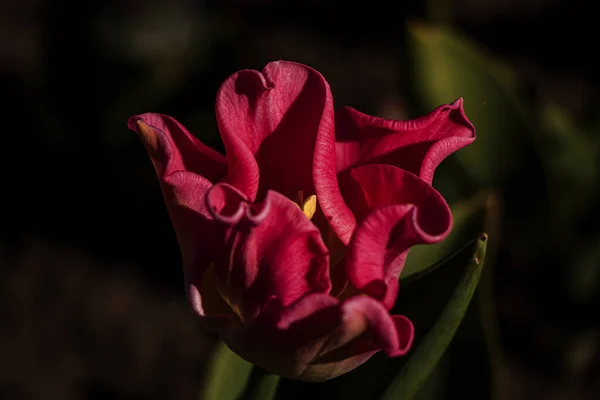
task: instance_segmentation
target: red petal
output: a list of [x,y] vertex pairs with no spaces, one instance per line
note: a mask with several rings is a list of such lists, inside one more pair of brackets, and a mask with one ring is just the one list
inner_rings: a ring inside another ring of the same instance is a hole
[[[291,304],[310,291],[328,293],[331,289],[328,265],[328,251],[321,238],[318,230],[303,213],[295,203],[278,193],[269,190],[263,203],[252,205],[246,201],[243,194],[228,184],[218,184],[206,195],[207,203],[223,231],[223,239],[226,244],[216,262],[216,277],[220,293],[239,314],[245,323],[254,319],[272,297],[276,298],[284,306]],[[223,192],[215,195],[215,191]],[[225,204],[227,200],[232,204]]]
[[345,246],[349,242],[356,224],[356,219],[344,201],[339,187],[336,166],[336,149],[334,121],[332,116],[333,104],[333,100],[329,92],[328,93],[325,111],[317,137],[317,144],[315,148],[313,164],[313,177],[315,189],[321,211],[323,216],[335,234]]
[[228,331],[221,337],[233,350],[247,360],[275,373],[291,378],[310,381],[324,381],[350,371],[363,363],[379,350],[383,350],[390,356],[399,356],[405,354],[412,344],[414,330],[409,320],[401,316],[390,316],[384,307],[377,301],[366,296],[355,297],[341,303],[333,297],[322,293],[310,293],[289,307],[283,307],[272,301],[266,311],[249,326]]
[[[367,361],[372,355],[381,350],[385,351],[387,355],[393,357],[403,355],[409,350],[413,340],[414,330],[412,323],[404,316],[391,316],[382,304],[376,300],[367,296],[356,296],[338,304],[340,318],[330,318],[339,323],[335,329],[329,332],[325,340],[317,346],[307,347],[301,359],[306,360],[310,357],[308,364],[302,373],[297,378],[307,380],[320,380],[329,379],[350,371]],[[307,326],[313,326],[313,332],[318,321],[313,317],[309,317],[301,321]],[[293,324],[290,331],[297,329]],[[286,318],[290,318],[289,313]]]
[[363,114],[351,108],[343,108],[336,113],[336,136],[337,170],[342,171],[359,165],[372,164],[388,164],[396,166],[418,175],[428,183],[432,182],[435,169],[447,156],[475,140],[475,129],[464,113],[462,98],[451,104],[440,106],[427,115],[416,119],[405,121],[388,120]]
[[225,157],[213,149],[205,145],[187,131],[181,124],[171,117],[159,114],[148,113],[131,117],[128,122],[128,127],[140,135],[151,157],[159,175],[164,177],[176,171],[188,171],[196,173],[214,183],[220,180],[225,174],[227,166]]
[[384,350],[388,356],[394,357],[404,355],[411,347],[414,335],[414,329],[412,323],[405,316],[390,316],[385,307],[378,301],[370,297],[360,295],[351,298],[340,304],[342,319],[340,326],[331,334],[325,346],[320,349],[318,356],[311,361],[309,371],[314,372],[327,367],[331,370],[333,366],[336,374],[344,373],[355,368],[363,363],[379,350]]
[[405,316],[391,316],[381,303],[367,296],[355,296],[342,303],[344,327],[344,335],[359,338],[353,345],[355,350],[368,351],[384,350],[388,356],[402,356],[409,350],[413,340],[414,330],[412,323]]
[[208,190],[214,185],[210,182],[218,180],[225,174],[226,168],[225,158],[215,151],[207,147],[191,135],[178,123],[170,117],[156,114],[146,114],[129,118],[129,128],[139,133],[151,157],[156,170],[167,207],[181,249],[184,267],[184,275],[190,301],[194,309],[201,315],[223,310],[222,301],[213,286],[201,286],[208,265],[212,262],[216,245],[214,231],[215,227],[211,215],[205,207],[204,197]]
[[228,78],[219,90],[216,107],[217,119],[229,162],[229,182],[254,200],[260,190],[263,194],[268,189],[274,190],[294,199],[300,189],[308,196],[314,193],[312,177],[312,162],[317,136],[321,129],[321,119],[333,119],[333,111],[329,86],[318,72],[306,66],[290,62],[280,61],[270,63],[260,72],[252,70],[240,71]]
[[332,377],[328,371],[322,371],[322,375],[314,374],[310,377],[308,369],[311,361],[318,355],[319,351],[339,325],[342,317],[339,302],[336,298],[324,293],[309,293],[297,302],[287,307],[282,307],[278,300],[272,299],[262,314],[250,324],[245,326],[231,329],[221,333],[221,339],[235,352],[246,360],[282,376],[296,379],[309,380],[325,380]]
[[[411,246],[422,243],[434,243],[443,240],[451,230],[452,217],[449,207],[441,195],[430,185],[418,177],[408,172],[389,165],[369,165],[354,169],[351,175],[355,183],[362,191],[362,196],[354,211],[361,216],[366,215],[358,225],[349,247],[346,259],[346,271],[349,280],[357,289],[382,301],[388,308],[392,307],[397,291],[397,281],[405,261],[407,251]],[[359,197],[355,188],[353,193]]]

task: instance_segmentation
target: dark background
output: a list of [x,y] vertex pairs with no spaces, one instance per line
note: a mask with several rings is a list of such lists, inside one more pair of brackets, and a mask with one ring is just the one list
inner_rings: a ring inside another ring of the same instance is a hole
[[[477,43],[478,51],[514,73],[517,96],[527,127],[498,139],[512,141],[514,136],[533,138],[518,140],[499,159],[518,160],[509,174],[482,180],[468,175],[473,166],[456,159],[447,160],[440,188],[451,204],[484,189],[493,189],[502,201],[502,222],[494,268],[494,318],[499,322],[501,358],[490,363],[479,330],[462,327],[442,366],[447,373],[429,385],[439,387],[424,398],[489,398],[492,387],[496,399],[591,399],[600,397],[600,325],[598,319],[600,265],[598,165],[596,147],[600,124],[596,106],[598,99],[597,16],[580,1],[552,0],[476,0],[383,2],[375,0],[361,3],[246,1],[197,2],[192,0],[99,2],[4,0],[0,6],[0,87],[4,96],[2,111],[2,219],[0,223],[0,399],[113,399],[196,398],[210,341],[202,332],[185,304],[178,248],[151,164],[137,136],[126,128],[127,117],[147,111],[173,115],[206,143],[222,151],[214,116],[215,91],[227,76],[240,69],[261,69],[269,60],[286,59],[316,67],[330,83],[336,106],[349,105],[367,113],[400,119],[418,116],[434,108],[415,82],[420,67],[412,62],[408,33],[412,23],[442,25]],[[547,132],[549,104],[568,116],[567,139],[554,140]],[[561,165],[552,164],[572,137],[576,143]],[[499,126],[516,117],[491,109]],[[489,113],[485,99],[466,113]],[[477,123],[479,140],[487,134]],[[326,388],[335,393],[335,383]]]

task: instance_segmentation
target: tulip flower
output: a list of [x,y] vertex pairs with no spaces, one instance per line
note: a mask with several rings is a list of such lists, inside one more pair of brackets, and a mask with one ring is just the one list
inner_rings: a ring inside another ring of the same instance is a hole
[[412,323],[404,316],[389,314],[398,293],[398,279],[410,246],[423,243],[435,243],[444,239],[451,229],[452,217],[446,201],[431,185],[435,169],[446,156],[475,140],[475,130],[464,114],[461,99],[432,111],[429,115],[411,121],[391,121],[366,115],[348,107],[335,112],[330,87],[320,73],[302,64],[281,61],[268,64],[263,71],[243,70],[229,77],[219,90],[216,103],[216,116],[226,156],[204,145],[172,117],[151,113],[131,117],[129,127],[140,135],[154,165],[182,253],[185,282],[190,303],[204,325],[216,333],[239,356],[274,373],[299,380],[324,381],[354,369],[382,349],[390,357],[402,356],[410,349],[414,331]]

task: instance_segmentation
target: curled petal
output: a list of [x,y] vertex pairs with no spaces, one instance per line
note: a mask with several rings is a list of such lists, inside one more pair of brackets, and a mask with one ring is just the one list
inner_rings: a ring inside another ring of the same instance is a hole
[[336,298],[324,293],[310,293],[287,307],[283,307],[280,302],[275,299],[271,299],[262,314],[250,324],[223,332],[220,337],[232,350],[246,360],[281,376],[298,379],[311,380],[326,380],[329,376],[307,376],[306,371],[311,361],[318,356],[319,350],[341,323],[342,316],[339,302]]
[[329,293],[331,286],[328,268],[328,251],[321,238],[318,230],[306,217],[296,204],[278,193],[269,191],[263,203],[252,205],[232,193],[237,190],[226,184],[220,184],[223,188],[218,190],[231,192],[227,197],[219,194],[212,195],[212,191],[206,196],[210,208],[218,203],[212,198],[226,198],[233,202],[232,206],[225,204],[215,212],[228,209],[228,214],[237,215],[241,212],[233,210],[243,209],[243,217],[236,222],[218,217],[220,231],[225,245],[217,259],[215,274],[219,291],[245,323],[252,321],[273,297],[283,305],[287,306],[309,292]]
[[[381,303],[367,296],[355,296],[343,302],[341,306],[343,316],[344,326],[341,343],[352,343],[351,347],[344,350],[353,350],[348,356],[360,352],[383,350],[389,356],[400,356],[406,354],[412,344],[414,333],[413,324],[405,316],[391,316]],[[346,339],[350,337],[353,338],[353,343]]]
[[[213,286],[202,286],[205,274],[214,257],[215,241],[215,227],[213,219],[205,206],[204,197],[213,185],[212,181],[220,180],[226,171],[225,157],[202,144],[175,120],[167,116],[156,114],[145,114],[131,117],[128,126],[139,134],[154,164],[166,205],[181,249],[184,268],[184,277],[189,299],[195,311],[201,315],[214,313],[229,312]],[[202,238],[197,236],[202,232]]]
[[[338,185],[338,178],[343,181],[347,178],[351,170],[356,167],[371,164],[386,164],[398,167],[419,176],[427,183],[432,182],[435,169],[441,161],[453,152],[475,141],[475,129],[464,113],[462,98],[450,104],[439,107],[426,116],[408,121],[393,121],[366,115],[348,107],[343,108],[335,114],[335,141],[328,135],[320,140],[315,153],[314,178],[317,195],[324,214],[333,230],[343,243],[348,245],[355,228],[357,217],[346,202],[350,197],[343,196]],[[320,149],[325,156],[319,155]],[[335,151],[335,157],[330,156]]]
[[360,215],[366,214],[358,225],[349,247],[346,259],[346,273],[351,284],[362,292],[381,300],[388,309],[392,307],[397,293],[398,285],[397,281],[405,261],[408,249],[417,244],[438,242],[444,239],[451,230],[452,222],[451,211],[442,196],[435,189],[415,175],[401,169],[387,165],[369,165],[354,169],[351,174],[356,186],[362,190],[361,202],[357,201],[356,213]]
[[475,129],[464,113],[462,97],[451,104],[440,106],[427,115],[420,118],[406,121],[388,120],[363,114],[347,106],[336,113],[336,156],[338,172],[361,165],[370,164],[390,164],[418,175],[428,183],[432,182],[435,169],[446,156],[475,141]]
[[148,113],[131,117],[128,122],[128,127],[139,134],[151,157],[158,174],[163,177],[177,171],[187,171],[195,173],[214,183],[222,179],[226,172],[227,162],[224,156],[213,149],[205,145],[187,131],[181,124],[171,117],[159,114]]
[[324,381],[348,372],[362,364],[378,351],[383,350],[390,356],[400,356],[408,351],[412,343],[414,330],[410,321],[402,316],[390,316],[385,308],[377,301],[366,296],[360,296],[341,302],[332,296],[321,293],[310,293],[289,307],[283,307],[273,302],[262,315],[251,324],[242,328],[231,330],[222,336],[225,341],[234,351],[247,360],[275,373],[290,378],[309,381]]
[[246,211],[248,200],[246,196],[238,190],[230,185],[221,183],[214,186],[206,193],[206,207],[215,220],[226,225],[236,225],[246,215]]
[[216,110],[218,124],[228,157],[229,167],[229,182],[254,201],[260,190],[264,194],[268,188],[293,199],[301,189],[307,197],[314,193],[312,178],[312,162],[316,140],[323,118],[333,119],[333,108],[328,101],[331,97],[328,84],[318,72],[306,66],[291,62],[280,61],[270,63],[260,72],[252,70],[243,70],[228,78],[218,92]]

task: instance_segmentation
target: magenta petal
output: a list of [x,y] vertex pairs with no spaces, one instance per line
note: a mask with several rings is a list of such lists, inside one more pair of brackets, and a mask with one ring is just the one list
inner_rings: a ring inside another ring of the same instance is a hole
[[385,307],[378,301],[367,296],[355,296],[339,304],[341,320],[337,328],[330,333],[326,341],[319,346],[318,354],[310,354],[313,358],[303,372],[301,378],[309,380],[320,380],[324,377],[331,378],[350,371],[362,364],[378,351],[383,350],[387,355],[392,357],[404,355],[411,347],[414,334],[414,329],[411,322],[404,316],[390,316]]
[[408,351],[412,343],[414,330],[409,320],[401,316],[390,316],[384,307],[377,301],[366,296],[352,298],[342,303],[332,296],[321,293],[310,293],[295,303],[287,307],[282,307],[275,301],[271,302],[264,312],[249,325],[232,329],[221,336],[231,349],[247,360],[277,374],[290,378],[309,381],[324,381],[348,372],[365,362],[379,350],[383,350],[390,356],[400,356]]
[[226,172],[227,162],[225,157],[213,149],[205,145],[187,131],[181,124],[171,117],[159,114],[148,113],[131,117],[128,122],[128,127],[140,135],[154,163],[158,173],[163,177],[177,171],[187,171],[195,173],[214,183],[222,179]]
[[331,334],[341,323],[341,312],[338,299],[323,293],[310,293],[288,307],[282,307],[278,301],[273,299],[269,302],[263,313],[250,324],[223,332],[220,337],[232,350],[246,360],[279,375],[295,379],[308,380],[325,380],[331,377],[329,371],[324,371],[320,374],[312,374],[309,368],[311,361],[317,357],[321,348],[329,339]]
[[389,165],[370,165],[353,169],[351,176],[362,190],[362,201],[358,202],[365,208],[356,210],[357,214],[367,213],[358,225],[349,247],[346,259],[346,271],[349,281],[359,290],[382,301],[388,309],[392,307],[397,293],[398,284],[397,280],[404,264],[407,250],[414,245],[424,243],[435,243],[444,239],[450,231],[452,224],[452,216],[449,207],[439,192],[418,177],[408,172]]
[[[318,230],[303,213],[296,204],[278,193],[269,190],[263,203],[252,205],[241,196],[235,196],[237,190],[228,184],[218,184],[206,196],[207,203],[213,210],[220,227],[224,246],[221,250],[215,265],[216,278],[220,293],[240,316],[245,323],[252,321],[272,298],[276,298],[284,307],[293,303],[308,292],[330,293],[331,288],[328,263],[328,251],[321,238]],[[222,199],[228,199],[233,204],[223,204]],[[213,195],[213,191],[219,191],[219,195]],[[222,205],[215,206],[220,200]]]
[[410,349],[412,345],[414,338],[414,327],[411,321],[407,317],[400,315],[391,315],[398,335],[398,348],[388,348],[384,350],[388,356],[393,357],[401,356],[406,354]]
[[[384,164],[398,167],[418,175],[427,183],[432,182],[435,169],[441,161],[453,152],[473,142],[475,138],[475,129],[464,113],[461,98],[451,104],[440,106],[429,114],[420,118],[407,121],[393,121],[367,115],[347,107],[338,111],[335,116],[335,143],[329,134],[320,139],[315,153],[314,172],[315,189],[322,209],[332,229],[344,244],[348,245],[356,224],[357,216],[351,210],[357,201],[338,187],[345,185],[351,169],[370,164]],[[335,157],[330,156],[335,151]]]
[[[269,63],[262,71],[244,70],[236,73],[225,81],[218,93],[216,109],[218,123],[229,161],[229,183],[238,188],[253,201],[260,190],[264,194],[268,188],[293,199],[301,189],[307,197],[314,193],[312,177],[312,163],[316,140],[321,128],[321,119],[334,119],[329,86],[318,72],[304,65],[285,61]],[[333,127],[329,126],[330,134],[333,137]]]
[[[353,336],[360,337],[356,344],[357,345],[365,346],[364,350],[384,350],[388,356],[400,356],[405,354],[409,350],[413,340],[414,334],[414,329],[412,323],[405,316],[390,316],[386,308],[379,302],[367,296],[356,296],[345,301],[342,305],[344,324]],[[364,323],[365,324],[362,335],[357,335]]]
[[336,365],[336,369],[341,369],[345,372],[356,367],[364,362],[379,350],[383,350],[389,356],[402,356],[409,350],[413,340],[414,330],[412,323],[405,316],[390,316],[387,310],[379,301],[367,296],[360,295],[351,298],[340,304],[342,317],[340,326],[331,334],[327,344],[320,349],[319,354],[311,363],[312,368]]
[[317,137],[317,144],[315,148],[312,170],[315,189],[321,211],[323,216],[329,225],[331,229],[344,245],[348,245],[354,229],[356,225],[356,219],[344,200],[341,193],[338,181],[336,166],[336,145],[334,119],[332,115],[333,111],[333,100],[328,90],[327,100],[325,110],[319,131]]
[[181,249],[184,268],[184,277],[189,299],[195,311],[200,315],[209,314],[215,310],[206,309],[206,304],[219,303],[218,294],[208,286],[209,294],[201,288],[207,268],[214,258],[214,250],[216,246],[215,225],[212,217],[206,208],[204,198],[209,189],[213,186],[212,182],[221,179],[225,173],[227,165],[223,156],[202,144],[173,119],[167,116],[155,114],[146,114],[130,118],[129,127],[140,135],[155,167],[168,211]]
[[475,129],[464,113],[462,98],[450,104],[440,106],[427,115],[416,119],[405,121],[388,120],[367,115],[348,107],[339,110],[336,114],[336,156],[338,172],[361,165],[370,164],[390,164],[418,175],[428,183],[432,182],[435,169],[446,156],[475,141]]

